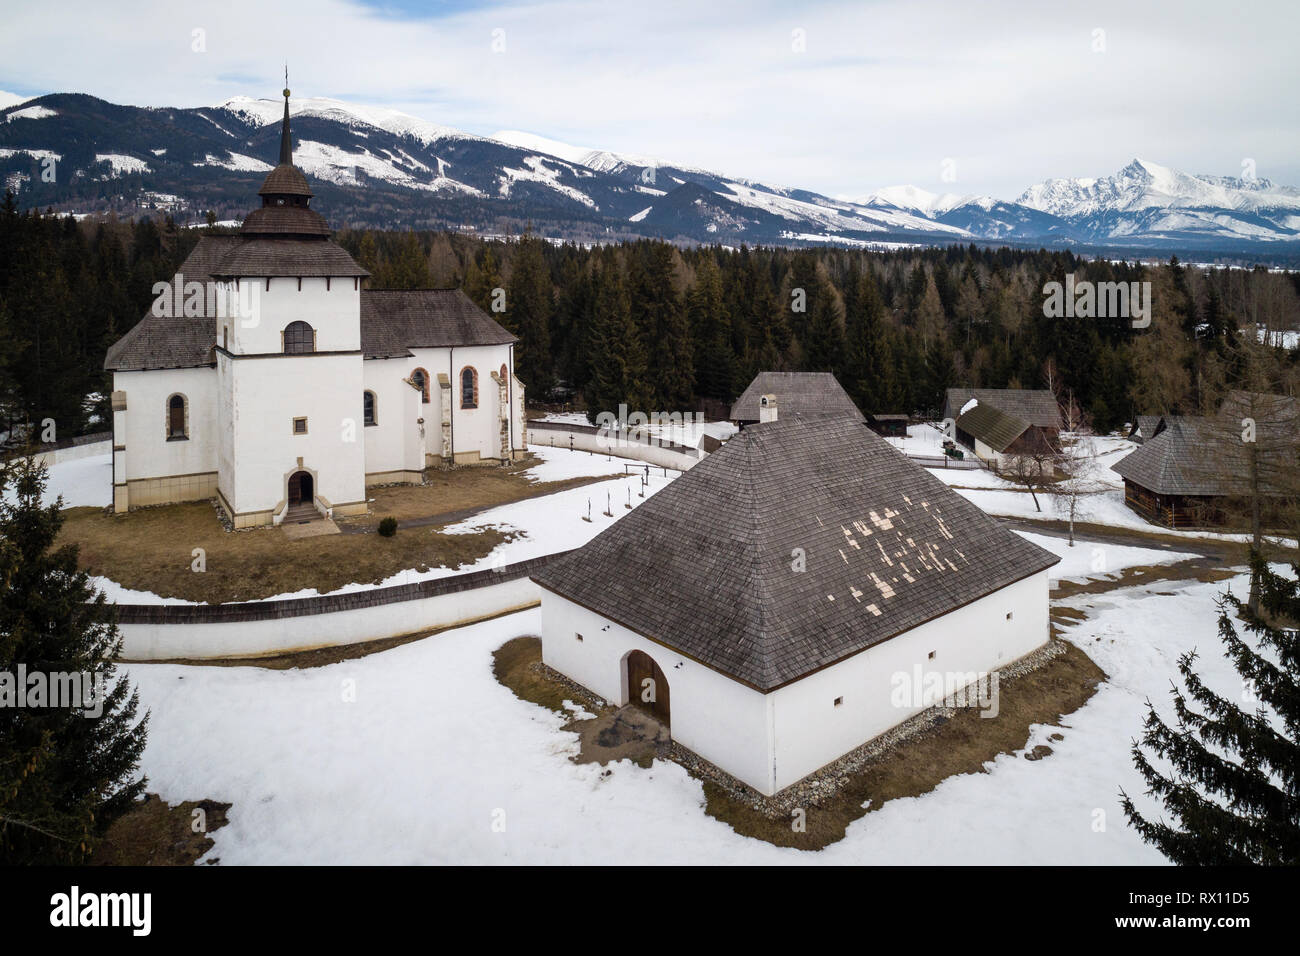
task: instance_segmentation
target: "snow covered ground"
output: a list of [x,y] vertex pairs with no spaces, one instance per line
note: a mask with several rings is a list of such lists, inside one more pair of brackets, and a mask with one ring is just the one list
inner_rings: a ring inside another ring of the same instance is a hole
[[[354,582],[326,593],[310,588],[274,595],[262,600],[277,600],[356,592],[373,588],[412,583],[501,566],[581,546],[618,518],[654,494],[677,476],[677,472],[651,468],[643,499],[641,495],[643,468],[625,477],[492,508],[470,518],[447,526],[446,533],[474,533],[489,527],[513,533],[515,539],[497,546],[492,552],[472,564],[423,570],[406,569],[392,575],[377,584]],[[534,445],[529,448],[541,461],[523,473],[536,482],[563,480],[576,477],[625,474],[625,460],[605,455]],[[125,588],[108,579],[95,576],[94,583],[114,602],[140,604],[188,604],[192,602]],[[613,517],[604,515],[608,501]]]
[[361,659],[309,670],[135,664],[125,668],[153,716],[143,765],[152,789],[171,802],[204,797],[233,802],[229,825],[215,833],[211,856],[226,864],[307,863],[501,863],[1156,864],[1164,861],[1126,826],[1118,802],[1121,787],[1148,809],[1128,751],[1150,697],[1167,714],[1167,692],[1179,653],[1199,646],[1205,677],[1220,689],[1238,686],[1234,673],[1217,650],[1214,601],[1224,585],[1161,583],[1158,594],[1141,587],[1074,599],[1094,616],[1066,633],[1111,676],[1086,706],[1066,719],[1066,728],[1035,726],[1025,749],[1048,743],[1054,753],[1036,762],[1002,754],[981,773],[954,776],[922,797],[895,800],[851,825],[844,840],[816,853],[782,849],[739,835],[704,813],[703,788],[675,764],[659,762],[644,770],[626,761],[607,767],[569,762],[578,740],[557,715],[518,699],[491,676],[491,651],[509,638],[539,632],[539,612],[532,610],[453,631]]
[[[48,470],[48,482],[42,501],[51,505],[59,495],[63,495],[63,507],[68,508],[85,506],[106,507],[112,503],[112,455],[112,453],[75,460],[52,466]],[[7,489],[6,500],[12,500],[12,489]]]

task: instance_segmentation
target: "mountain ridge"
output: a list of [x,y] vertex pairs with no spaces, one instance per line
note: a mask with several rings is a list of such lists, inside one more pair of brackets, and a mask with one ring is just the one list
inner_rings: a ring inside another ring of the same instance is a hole
[[[1110,176],[1052,179],[1030,186],[1015,200],[951,193],[937,194],[912,186],[885,187],[857,199],[824,195],[598,147],[580,147],[516,129],[482,137],[390,109],[320,97],[291,100],[296,163],[311,177],[334,224],[383,228],[463,228],[499,233],[530,224],[549,236],[582,240],[651,236],[679,241],[742,243],[898,243],[1007,242],[1070,246],[1097,244],[1139,249],[1264,248],[1300,242],[1300,189],[1252,176],[1194,175],[1138,158]],[[21,205],[84,214],[134,215],[161,209],[181,217],[198,218],[209,208],[226,220],[250,209],[256,190],[243,191],[273,164],[283,100],[237,96],[210,107],[146,108],[113,104],[86,94],[54,93],[0,106],[0,182],[17,193]],[[39,175],[52,156],[62,171],[51,184]]]

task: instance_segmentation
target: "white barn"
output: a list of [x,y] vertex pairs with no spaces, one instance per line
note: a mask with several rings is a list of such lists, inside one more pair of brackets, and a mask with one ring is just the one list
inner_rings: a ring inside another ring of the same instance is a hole
[[1049,641],[1048,569],[1059,560],[1000,525],[856,421],[844,417],[814,421],[779,420],[754,424],[583,547],[533,576],[542,589],[543,662],[616,705],[644,701],[681,745],[764,794],[775,794],[943,698],[934,681],[951,689],[1014,662]]
[[238,528],[279,523],[289,516],[358,514],[365,512],[367,485],[419,481],[427,466],[511,460],[525,450],[524,385],[514,376],[513,336],[457,290],[379,291],[362,288],[367,272],[330,238],[330,227],[310,205],[312,194],[304,174],[292,164],[287,91],[279,161],[260,190],[262,205],[247,216],[237,236],[203,236],[174,279],[175,296],[166,296],[108,352],[105,366],[112,373],[114,509],[216,497]]

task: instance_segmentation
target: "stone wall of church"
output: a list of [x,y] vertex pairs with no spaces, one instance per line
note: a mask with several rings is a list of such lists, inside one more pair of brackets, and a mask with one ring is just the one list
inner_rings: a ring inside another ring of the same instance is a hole
[[[233,492],[223,485],[228,510],[239,526],[239,515],[257,515],[250,523],[267,523],[264,516],[279,517],[287,506],[288,480],[298,470],[313,476],[315,502],[320,510],[345,514],[365,511],[365,444],[363,420],[363,362],[358,354],[320,354],[237,359],[231,362],[233,472],[238,476]],[[306,433],[295,433],[294,419],[306,419]]]
[[[113,391],[125,408],[115,411],[114,487],[125,487],[126,494],[115,491],[116,509],[211,497],[216,472],[219,429],[216,371],[210,367],[202,368],[115,372]],[[184,400],[184,435],[171,435],[169,403],[174,395]]]
[[304,321],[316,331],[316,351],[356,351],[360,349],[360,295],[353,278],[310,278],[280,277],[269,279],[243,278],[240,283],[253,283],[257,293],[249,297],[253,313],[251,317],[221,320],[228,332],[227,347],[234,354],[270,354],[283,352],[282,332],[291,322]]
[[437,430],[436,421],[430,423],[428,410],[431,406],[423,403],[421,392],[410,383],[410,359],[377,359],[363,362],[364,387],[375,397],[375,424],[364,427],[366,481],[368,485],[419,481],[424,467],[424,432]]

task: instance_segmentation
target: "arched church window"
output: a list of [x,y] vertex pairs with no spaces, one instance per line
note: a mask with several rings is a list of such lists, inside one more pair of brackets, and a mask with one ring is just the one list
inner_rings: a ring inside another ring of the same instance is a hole
[[430,399],[429,380],[428,373],[422,368],[418,368],[411,374],[411,381],[420,389],[422,397],[422,403],[429,403]]
[[476,408],[478,403],[478,382],[477,371],[472,367],[467,366],[461,372],[461,408],[466,409]]
[[300,354],[311,353],[315,351],[315,331],[308,323],[301,321],[295,321],[286,326],[283,332],[283,350],[285,354]]
[[186,398],[180,394],[174,394],[168,398],[167,409],[167,440],[179,440],[188,438],[187,427],[187,417]]

